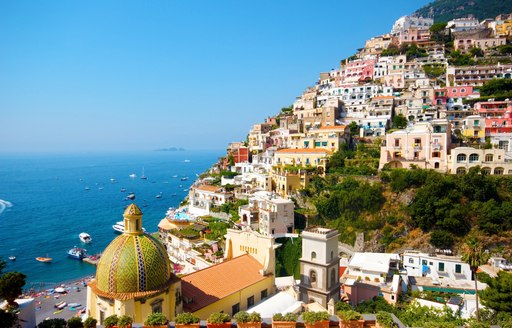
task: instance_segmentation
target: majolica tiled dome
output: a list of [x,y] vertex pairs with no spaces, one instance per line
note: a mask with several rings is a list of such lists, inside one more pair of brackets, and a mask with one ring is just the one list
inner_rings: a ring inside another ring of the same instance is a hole
[[170,262],[166,250],[160,242],[148,234],[142,232],[142,213],[136,205],[132,204],[125,211],[124,215],[125,221],[125,230],[123,234],[112,241],[103,252],[97,267],[95,288],[100,294],[118,299],[128,299],[152,294],[168,287],[172,276]]

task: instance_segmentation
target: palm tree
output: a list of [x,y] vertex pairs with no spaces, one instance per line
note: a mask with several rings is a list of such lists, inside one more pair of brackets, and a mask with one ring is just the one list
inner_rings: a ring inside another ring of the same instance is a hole
[[478,267],[486,262],[487,257],[483,250],[483,246],[477,238],[473,236],[468,237],[462,247],[462,260],[469,264],[472,273],[474,278],[475,285],[476,307],[476,320],[479,321],[479,309],[478,305],[479,301],[477,286],[477,273]]

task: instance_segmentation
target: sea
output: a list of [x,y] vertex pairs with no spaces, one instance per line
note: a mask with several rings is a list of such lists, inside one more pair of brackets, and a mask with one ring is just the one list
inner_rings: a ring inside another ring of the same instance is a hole
[[[111,226],[122,220],[125,207],[133,202],[143,211],[143,225],[149,233],[158,231],[158,224],[170,207],[176,207],[187,196],[189,188],[200,174],[208,170],[224,153],[220,151],[186,151],[156,151],[120,153],[42,154],[0,154],[0,258],[8,262],[4,271],[19,271],[27,276],[26,289],[39,290],[95,274],[95,266],[67,257],[67,251],[75,246],[86,248],[89,254],[99,254],[117,236]],[[83,245],[77,236],[82,232],[90,233],[93,243]],[[53,257],[52,263],[36,262],[35,257]],[[134,201],[126,199],[130,191],[136,195]],[[14,261],[9,261],[8,256],[16,256]],[[143,172],[147,179],[140,179]]]

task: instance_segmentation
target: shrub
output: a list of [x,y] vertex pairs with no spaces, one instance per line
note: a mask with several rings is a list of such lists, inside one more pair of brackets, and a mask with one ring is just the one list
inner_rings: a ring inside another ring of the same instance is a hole
[[67,324],[66,320],[61,318],[54,318],[52,319],[46,319],[38,324],[37,327],[40,328],[66,328]]
[[229,314],[221,312],[213,312],[215,313],[211,313],[207,320],[208,323],[216,324],[227,323],[225,322],[230,322],[231,318]]
[[95,318],[91,317],[87,317],[87,318],[84,322],[84,327],[87,328],[95,328],[97,324],[97,320]]
[[397,327],[397,326],[393,320],[391,314],[387,313],[389,312],[379,311],[376,315],[376,319],[379,324],[384,328],[393,328]]
[[345,311],[341,311],[336,314],[343,320],[346,321],[356,320],[360,320],[364,318],[362,316],[360,313],[353,310],[347,310]]
[[284,315],[280,313],[277,313],[273,315],[273,321],[281,321],[296,322],[298,318],[298,315],[290,312],[285,314]]
[[84,324],[82,322],[81,318],[77,317],[73,317],[68,320],[67,325],[68,328],[83,328],[84,326]]
[[168,319],[161,313],[157,312],[149,315],[144,323],[145,325],[150,326],[156,326],[165,325],[168,323]]
[[186,313],[181,313],[177,315],[176,314],[175,323],[178,324],[192,324],[199,323],[200,319],[200,318],[193,314],[188,312],[184,312]]
[[133,319],[130,316],[126,315],[123,315],[118,318],[118,326],[121,328],[122,328],[131,327],[129,326],[133,323]]
[[118,324],[118,320],[119,320],[118,316],[115,314],[114,314],[105,318],[104,324],[105,328],[107,328],[115,326]]
[[317,322],[330,320],[330,315],[325,311],[321,311],[323,312],[304,312],[302,315],[303,321],[307,324],[314,324]]
[[262,322],[260,314],[256,312],[248,313],[245,311],[241,311],[237,313],[236,313],[233,318],[235,319],[237,323],[256,322]]

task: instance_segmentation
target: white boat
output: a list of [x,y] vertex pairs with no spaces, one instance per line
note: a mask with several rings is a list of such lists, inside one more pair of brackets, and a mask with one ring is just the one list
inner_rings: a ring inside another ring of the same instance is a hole
[[81,260],[86,257],[87,257],[87,253],[86,249],[80,248],[75,246],[67,252],[69,258],[75,259],[77,260]]
[[140,179],[147,180],[147,178],[144,173],[144,166],[142,169],[142,174],[140,178]]
[[[118,221],[117,223],[112,226],[113,230],[117,233],[124,233],[125,228],[124,223],[124,221]],[[145,234],[146,230],[143,226],[142,230]]]
[[117,182],[115,178],[111,178],[110,181],[113,183]]
[[16,257],[14,256],[9,256],[9,258],[8,256],[9,260],[14,261],[16,260]]
[[135,173],[133,173],[129,175],[130,179],[131,177],[132,179],[137,177]]
[[178,175],[173,175],[172,178],[178,178]]
[[187,163],[191,162],[191,160],[187,159],[185,159],[184,162]]
[[82,242],[87,244],[92,242],[92,238],[91,237],[88,233],[84,232],[83,232],[79,234],[79,238]]

